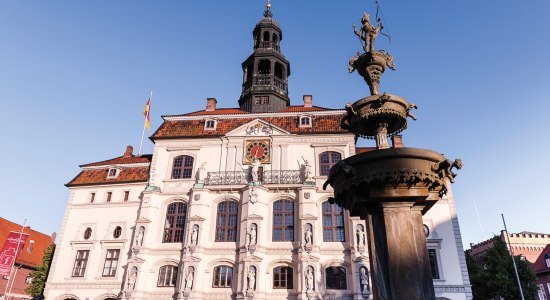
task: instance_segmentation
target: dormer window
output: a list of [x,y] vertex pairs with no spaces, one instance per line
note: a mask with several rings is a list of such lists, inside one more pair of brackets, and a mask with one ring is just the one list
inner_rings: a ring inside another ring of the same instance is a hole
[[207,119],[205,122],[205,130],[215,130],[217,125],[217,121],[213,119]]
[[312,125],[312,120],[310,116],[301,116],[299,120],[300,127],[311,127]]
[[108,177],[108,179],[115,178],[117,177],[119,173],[119,169],[115,168],[110,168],[108,171],[107,179]]

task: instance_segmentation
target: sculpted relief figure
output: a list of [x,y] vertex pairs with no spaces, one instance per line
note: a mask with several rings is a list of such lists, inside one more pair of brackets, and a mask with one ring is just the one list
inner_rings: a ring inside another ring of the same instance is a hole
[[353,24],[354,32],[360,39],[364,47],[364,51],[367,52],[374,53],[374,42],[376,38],[381,27],[380,22],[377,27],[373,26],[370,21],[370,16],[368,13],[364,13],[364,15],[361,20],[362,25],[358,31],[355,24]]
[[192,267],[190,267],[185,278],[185,290],[191,290],[193,285],[194,277],[194,273]]
[[128,289],[134,290],[136,282],[137,278],[137,270],[134,266],[134,268],[132,268],[132,272],[128,278]]
[[313,179],[312,174],[312,167],[309,161],[307,160],[305,160],[304,165],[304,177],[305,181],[312,181]]
[[257,232],[256,225],[254,224],[252,224],[251,227],[247,233],[248,235],[248,245],[255,245],[257,240]]
[[365,233],[363,229],[364,228],[358,228],[356,231],[357,238],[357,242],[358,246],[364,246],[365,244]]
[[365,267],[361,267],[360,270],[360,282],[361,292],[364,294],[369,293],[369,277],[367,273],[367,271]]
[[306,281],[306,289],[307,291],[311,291],[314,290],[314,278],[313,273],[310,266],[310,268],[307,269],[305,277]]
[[199,167],[197,170],[196,177],[197,182],[204,182],[207,176],[206,167],[206,163],[208,162],[203,162]]
[[310,227],[308,227],[304,233],[305,243],[305,245],[311,245],[312,243],[312,232]]
[[191,243],[192,245],[196,245],[197,243],[198,237],[198,233],[199,229],[196,224],[193,228],[191,235]]
[[145,230],[146,229],[142,226],[141,226],[138,231],[138,233],[135,240],[135,246],[141,246],[143,245],[143,241]]
[[246,289],[251,290],[255,290],[255,287],[256,275],[254,267],[251,267],[248,272],[247,276],[248,288]]
[[259,160],[260,159],[255,158],[251,166],[251,177],[253,182],[257,182],[259,180],[259,176],[258,171],[259,173],[259,168],[261,164]]

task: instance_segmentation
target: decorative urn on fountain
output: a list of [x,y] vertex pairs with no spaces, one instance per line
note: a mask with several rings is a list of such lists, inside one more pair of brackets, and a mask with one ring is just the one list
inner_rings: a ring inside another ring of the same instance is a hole
[[383,27],[379,18],[377,27],[371,25],[369,15],[365,13],[361,21],[363,26],[358,30],[354,27],[354,31],[363,44],[364,53],[359,53],[349,61],[349,72],[357,71],[369,86],[371,95],[346,106],[346,113],[341,122],[342,127],[359,137],[375,139],[377,149],[352,156],[333,166],[324,185],[325,190],[330,183],[334,190],[334,197],[331,201],[349,210],[352,216],[358,216],[367,221],[368,228],[367,232],[374,299],[435,299],[422,216],[446,193],[448,184],[452,183],[456,174],[451,171],[452,168],[460,169],[462,165],[460,160],[450,161],[441,154],[431,150],[405,147],[400,143],[394,143],[393,147],[389,147],[388,138],[400,139],[399,133],[407,128],[407,118],[416,119],[410,110],[417,107],[400,96],[379,92],[380,79],[386,68],[395,69],[392,56],[384,50],[374,50],[374,41]]

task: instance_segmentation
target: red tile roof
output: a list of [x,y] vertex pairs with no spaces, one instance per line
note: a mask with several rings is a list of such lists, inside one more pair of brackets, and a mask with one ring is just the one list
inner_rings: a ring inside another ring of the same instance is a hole
[[376,149],[376,147],[358,147],[354,148],[356,149],[356,154],[360,154],[361,153],[372,151]]
[[336,114],[332,115],[316,115],[312,116],[312,127],[299,127],[297,116],[285,116],[263,117],[258,118],[254,117],[248,117],[227,119],[223,119],[218,122],[215,130],[204,130],[204,120],[169,120],[165,121],[150,139],[160,139],[186,137],[202,137],[221,136],[243,125],[256,119],[263,120],[288,131],[294,134],[317,134],[340,133],[345,133],[349,132],[340,128],[340,122],[342,118],[342,114]]
[[184,114],[184,116],[191,116],[210,115],[219,115],[240,114],[248,114],[248,112],[241,110],[238,108],[219,108],[221,109],[217,109],[210,111],[203,110]]
[[152,158],[152,154],[145,154],[147,155],[135,156],[122,156],[98,162],[90,163],[82,165],[79,166],[81,167],[105,166],[112,165],[135,164],[140,163],[150,163]]
[[531,266],[535,273],[540,274],[538,273],[543,273],[550,272],[550,268],[546,264],[546,255],[550,256],[550,244],[548,244],[540,254],[536,260]]
[[122,168],[116,178],[112,178],[108,179],[107,177],[109,169],[108,168],[100,169],[85,169],[78,174],[73,180],[66,184],[67,187],[88,185],[111,184],[133,183],[142,182],[147,182],[149,174],[149,166],[145,167],[140,167]]
[[298,106],[288,106],[287,108],[281,111],[282,112],[304,112],[319,111],[323,111],[336,110],[322,107],[314,106],[310,107]]
[[[34,267],[42,263],[42,257],[44,252],[47,247],[53,244],[51,237],[42,233],[31,229],[27,225],[22,232],[30,234],[26,241],[22,251],[18,256],[16,262],[25,266]],[[0,242],[2,247],[9,234],[10,231],[15,231],[20,232],[22,225],[10,221],[0,217]],[[34,240],[34,245],[30,248],[30,241]]]

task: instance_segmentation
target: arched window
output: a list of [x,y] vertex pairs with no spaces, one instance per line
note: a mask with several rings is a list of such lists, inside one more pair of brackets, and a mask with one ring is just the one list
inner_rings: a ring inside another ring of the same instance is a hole
[[300,117],[300,127],[311,127],[312,123],[311,125],[311,117],[307,116],[304,116]]
[[270,35],[268,31],[265,31],[263,34],[263,40],[264,42],[268,42],[270,39]]
[[182,242],[183,238],[186,216],[187,204],[182,202],[176,202],[169,205],[168,204],[165,223],[165,227],[163,239],[163,243],[169,243]]
[[331,204],[327,201],[322,203],[323,223],[323,242],[344,242],[345,240],[344,217],[343,208],[335,204]]
[[290,200],[279,200],[274,202],[273,207],[273,241],[294,241],[294,202]]
[[228,200],[219,203],[217,208],[216,231],[216,242],[235,242],[237,237],[238,209],[238,202]]
[[327,176],[329,173],[330,168],[341,160],[341,154],[337,152],[329,151],[320,154],[319,158],[320,174],[322,176]]
[[325,269],[326,284],[326,288],[329,289],[343,290],[347,289],[346,278],[346,269],[342,267],[338,267],[332,266],[334,267],[329,267]]
[[267,75],[271,74],[271,63],[269,60],[265,59],[261,60],[260,60],[258,64],[258,73],[261,75]]
[[221,266],[219,266],[214,269],[213,286],[213,287],[218,288],[224,288],[231,287],[232,278],[233,272],[233,268],[229,266],[225,265]]
[[273,35],[273,43],[278,44],[279,39],[277,34],[275,32]]
[[177,266],[169,265],[164,265],[166,266],[162,266],[159,270],[159,274],[157,286],[160,287],[173,287],[176,285],[177,279],[178,268]]
[[184,155],[183,156],[179,156],[174,159],[174,161],[172,169],[172,179],[178,179],[191,178],[192,176],[193,163],[194,161],[193,157]]
[[275,76],[280,79],[285,79],[283,78],[284,74],[284,68],[282,64],[278,62],[275,62],[274,73]]
[[276,289],[293,289],[293,269],[290,267],[285,266],[281,266],[273,269],[273,288]]

